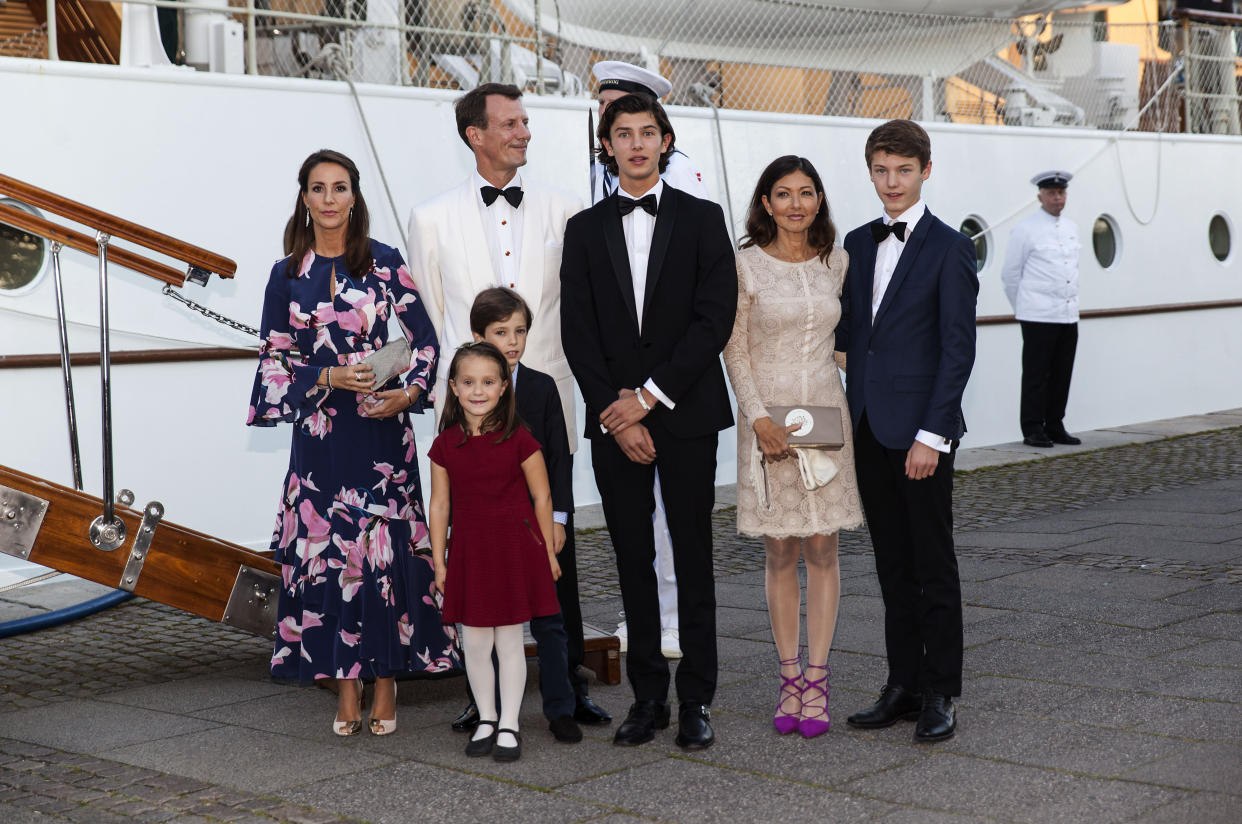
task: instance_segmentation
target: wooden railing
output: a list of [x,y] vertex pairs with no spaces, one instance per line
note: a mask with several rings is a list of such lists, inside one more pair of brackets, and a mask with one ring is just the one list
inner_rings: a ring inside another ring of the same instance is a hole
[[[236,263],[228,258],[162,233],[13,178],[0,174],[0,194],[103,232],[114,238],[126,240],[181,261],[189,265],[230,279],[236,271]],[[184,282],[184,277],[162,264],[122,250],[109,249],[109,256],[120,264],[161,280],[179,285]],[[43,226],[44,230],[57,229],[62,236],[56,237],[30,227],[30,215],[13,220],[12,224],[92,254],[96,252],[96,241],[89,239],[89,249],[76,245],[86,236],[47,222]],[[8,207],[0,218],[7,222],[16,210]],[[141,265],[141,269],[121,261],[120,254],[127,255],[131,263]],[[181,278],[180,282],[167,279],[168,271]]]

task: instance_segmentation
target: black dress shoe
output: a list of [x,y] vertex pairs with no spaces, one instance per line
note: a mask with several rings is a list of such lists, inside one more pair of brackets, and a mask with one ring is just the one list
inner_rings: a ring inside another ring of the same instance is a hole
[[470,740],[465,749],[465,754],[469,757],[482,757],[491,753],[495,745],[497,734],[497,727],[498,723],[495,721],[480,721],[479,724],[491,727],[491,733],[483,738]]
[[500,762],[510,762],[518,760],[521,755],[521,735],[517,730],[501,729],[496,733],[506,732],[512,734],[516,740],[516,745],[512,747],[502,746],[498,742],[492,753],[493,760]]
[[581,724],[600,726],[610,724],[613,718],[609,713],[599,706],[587,694],[579,694],[576,698],[576,705],[573,715],[574,719]]
[[710,724],[710,711],[705,705],[694,703],[682,703],[679,710],[679,728],[675,740],[677,746],[686,750],[699,750],[709,748],[714,742],[714,733]]
[[850,726],[863,729],[873,729],[889,727],[899,720],[913,720],[918,717],[922,704],[919,696],[899,685],[888,684],[882,688],[879,699],[867,709],[848,716],[847,722]]
[[1065,445],[1079,445],[1082,443],[1081,439],[1074,436],[1065,431],[1057,433],[1049,433],[1048,437],[1053,443]]
[[955,708],[951,697],[929,692],[924,695],[921,712],[916,723],[915,738],[917,742],[935,742],[949,739],[955,735]]
[[474,730],[479,723],[479,715],[477,707],[475,703],[471,702],[451,724],[452,730],[456,732],[468,732]]
[[1043,448],[1052,448],[1053,442],[1046,433],[1040,431],[1024,436],[1023,443],[1029,446]]
[[651,700],[644,700],[633,703],[626,717],[614,735],[614,744],[622,746],[633,746],[653,741],[655,730],[667,729],[670,722],[670,709],[668,703]]
[[582,741],[583,733],[572,715],[566,714],[553,719],[549,723],[549,728],[557,742],[568,743],[576,743]]

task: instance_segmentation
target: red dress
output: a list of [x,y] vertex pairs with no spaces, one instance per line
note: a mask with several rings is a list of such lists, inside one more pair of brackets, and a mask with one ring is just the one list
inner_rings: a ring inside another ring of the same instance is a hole
[[536,617],[556,614],[560,610],[546,548],[540,532],[520,463],[541,448],[538,441],[522,426],[508,439],[497,443],[498,433],[468,437],[462,444],[462,430],[455,426],[439,434],[428,453],[429,459],[445,469],[449,476],[452,507],[452,526],[447,551],[447,566],[443,606],[443,621],[487,628],[522,623]]

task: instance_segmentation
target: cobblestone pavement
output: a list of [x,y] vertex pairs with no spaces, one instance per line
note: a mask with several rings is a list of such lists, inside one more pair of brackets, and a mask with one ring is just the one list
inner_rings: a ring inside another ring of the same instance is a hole
[[[489,821],[766,821],[772,818],[888,822],[1236,822],[1242,805],[1242,429],[1238,428],[958,474],[955,512],[966,616],[966,676],[958,737],[934,748],[913,744],[908,724],[865,734],[840,723],[845,714],[868,703],[884,677],[882,615],[865,530],[841,536],[842,602],[833,655],[833,731],[818,741],[778,738],[767,720],[776,691],[764,604],[761,543],[736,536],[732,510],[716,513],[720,682],[713,718],[721,742],[693,755],[673,748],[671,730],[644,747],[621,749],[610,744],[612,728],[586,729],[587,739],[572,748],[554,744],[544,729],[533,679],[521,714],[526,752],[516,765],[466,758],[446,723],[463,705],[460,679],[402,684],[397,735],[337,739],[327,730],[334,700],[324,691],[274,685],[266,678],[267,641],[140,599],[76,623],[0,641],[0,823],[62,821]],[[604,529],[577,533],[586,618],[606,627],[619,608],[611,550]],[[626,685],[591,687],[598,702],[620,714],[631,699]]]

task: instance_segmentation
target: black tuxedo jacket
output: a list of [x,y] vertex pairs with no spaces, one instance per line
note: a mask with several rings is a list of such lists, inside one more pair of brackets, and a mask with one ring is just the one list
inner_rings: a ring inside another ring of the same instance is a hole
[[626,244],[616,194],[577,214],[567,222],[561,266],[561,319],[563,348],[586,402],[586,438],[603,438],[598,422],[599,413],[616,400],[621,389],[635,389],[650,378],[675,405],[673,410],[659,404],[644,422],[661,422],[674,437],[690,438],[713,434],[732,425],[733,417],[719,356],[731,334],[737,302],[736,272],[733,251],[720,206],[687,194],[665,183],[654,227],[645,286],[644,312],[640,334]]
[[908,450],[920,428],[951,440],[959,440],[966,430],[961,401],[975,359],[975,322],[978,285],[975,248],[971,240],[927,212],[912,229],[873,321],[871,307],[877,248],[869,223],[852,230],[843,241],[849,256],[849,267],[842,295],[842,315],[836,331],[836,349],[847,352],[847,395],[853,423],[856,427],[864,411],[877,441],[891,449]]
[[516,380],[515,396],[519,415],[541,446],[548,474],[554,511],[570,513],[574,511],[572,488],[572,461],[563,409],[555,380],[551,376],[520,363]]

